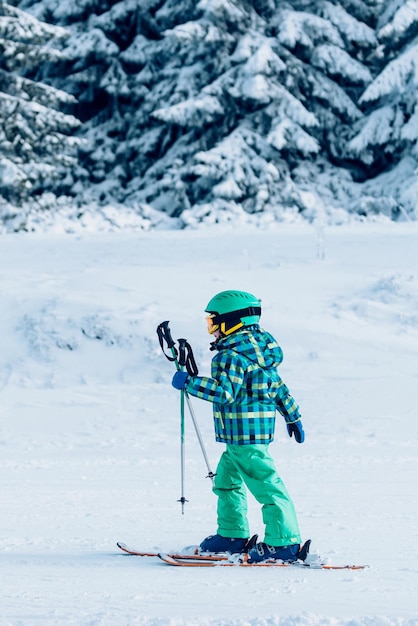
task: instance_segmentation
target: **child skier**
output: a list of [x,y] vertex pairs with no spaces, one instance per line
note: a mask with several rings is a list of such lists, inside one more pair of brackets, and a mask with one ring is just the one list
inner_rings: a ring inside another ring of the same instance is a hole
[[[294,506],[285,486],[277,473],[273,460],[268,451],[268,445],[274,438],[276,409],[285,419],[289,436],[293,435],[298,443],[303,443],[304,435],[299,408],[277,371],[277,366],[282,362],[283,353],[273,336],[260,329],[258,322],[261,314],[260,300],[251,294],[243,291],[228,290],[215,295],[206,306],[208,331],[215,339],[210,348],[217,351],[212,361],[212,377],[190,376],[185,371],[177,371],[171,384],[177,389],[185,389],[190,394],[213,403],[216,440],[226,444],[226,451],[222,454],[216,472],[213,489],[218,498],[217,516],[218,524],[217,534],[206,537],[199,546],[202,552],[247,552],[250,563],[270,559],[293,561],[306,558],[309,542],[301,548],[301,539]],[[264,541],[251,546],[247,514],[246,486],[262,506],[265,534]]]

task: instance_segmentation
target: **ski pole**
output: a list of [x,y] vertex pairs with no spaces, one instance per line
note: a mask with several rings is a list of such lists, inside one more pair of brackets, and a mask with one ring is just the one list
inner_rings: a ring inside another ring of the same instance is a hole
[[[174,362],[178,371],[182,366],[186,366],[188,373],[194,376],[198,373],[196,365],[191,348],[186,339],[178,339],[180,353],[178,353],[168,325],[170,321],[164,321],[157,328],[157,334],[159,338],[160,345],[163,352],[167,359]],[[208,471],[208,477],[213,481],[215,474],[211,469],[209,461],[195,414],[189,395],[186,390],[183,390],[185,399],[187,403],[189,411]],[[164,341],[171,352],[171,357],[166,353],[164,347]]]
[[[167,359],[175,363],[176,368],[179,372],[183,369],[178,362],[178,356],[174,341],[172,338],[170,330],[168,326],[169,321],[164,321],[157,328],[157,333],[162,350]],[[180,442],[181,464],[181,496],[179,500],[182,508],[182,514],[184,514],[184,506],[187,501],[184,494],[185,488],[185,431],[184,408],[185,390],[181,390],[180,395]],[[171,357],[166,353],[164,349],[164,340],[171,352]]]
[[[178,338],[179,348],[179,358],[178,358],[180,365],[186,365],[186,369],[190,374],[189,367],[194,368],[192,371],[194,376],[198,374],[191,348],[186,339]],[[184,390],[190,414],[201,449],[206,465],[208,472],[208,477],[213,481],[215,474],[212,472],[209,461],[204,444],[193,407],[188,393]]]
[[185,391],[181,389],[180,396],[180,429],[181,451],[181,496],[179,501],[181,504],[182,511],[182,515],[184,515],[184,506],[187,501],[184,494],[185,494],[185,428],[184,409],[184,405]]

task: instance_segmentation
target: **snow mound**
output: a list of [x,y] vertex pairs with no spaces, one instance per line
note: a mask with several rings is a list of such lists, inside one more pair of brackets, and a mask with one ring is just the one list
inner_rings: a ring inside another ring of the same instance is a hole
[[369,287],[351,297],[344,298],[342,302],[336,305],[337,315],[341,317],[342,311],[353,313],[356,317],[365,321],[381,325],[388,323],[395,325],[400,332],[409,332],[418,330],[418,276],[408,273],[390,273],[382,276],[371,283]]

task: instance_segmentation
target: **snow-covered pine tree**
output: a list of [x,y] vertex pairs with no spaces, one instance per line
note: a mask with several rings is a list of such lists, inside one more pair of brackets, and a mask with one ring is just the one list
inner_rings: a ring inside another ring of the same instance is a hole
[[237,214],[256,214],[266,218],[282,219],[290,212],[313,217],[319,207],[343,207],[355,192],[351,172],[364,164],[358,159],[347,160],[346,144],[352,124],[363,116],[355,101],[373,79],[365,63],[375,44],[371,1],[301,0],[289,3],[278,0],[184,0],[180,3],[173,0],[91,0],[60,2],[56,0],[21,0],[18,5],[35,13],[36,17],[71,27],[75,35],[68,41],[67,52],[73,59],[58,85],[73,93],[81,102],[80,114],[85,121],[83,134],[88,140],[78,181],[74,188],[80,201],[117,202],[134,205],[148,204],[188,224],[234,219]]
[[380,44],[375,56],[376,78],[367,87],[359,101],[366,114],[357,126],[355,135],[348,144],[349,151],[367,165],[369,180],[363,185],[362,210],[365,214],[373,212],[383,212],[389,215],[418,216],[418,64],[418,0],[392,0],[382,4],[380,17],[377,24],[377,33]]
[[42,65],[53,63],[60,59],[62,55],[50,42],[59,41],[69,35],[62,28],[39,22],[36,18],[0,0],[0,121],[0,222],[8,222],[11,229],[18,230],[25,227],[27,213],[36,206],[51,209],[56,203],[56,197],[47,193],[52,190],[66,189],[62,179],[67,175],[67,168],[74,163],[79,140],[70,135],[79,123],[76,118],[62,111],[75,101],[72,96],[51,86],[38,82],[38,68]]

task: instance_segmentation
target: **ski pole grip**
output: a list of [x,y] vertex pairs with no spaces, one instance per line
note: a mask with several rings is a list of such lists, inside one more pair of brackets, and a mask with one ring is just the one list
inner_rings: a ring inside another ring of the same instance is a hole
[[[172,337],[171,332],[168,325],[170,321],[164,321],[158,325],[157,329],[157,333],[161,349],[168,360],[173,361],[177,361],[177,351],[175,347],[175,342]],[[171,357],[165,353],[164,343],[165,342],[172,353]]]
[[181,367],[185,367],[189,375],[194,376],[198,376],[198,369],[194,357],[192,349],[190,345],[187,340],[183,338],[179,338],[178,341],[179,347],[179,351],[178,362]]
[[164,321],[159,325],[157,329],[157,334],[160,331],[163,338],[166,342],[167,343],[167,347],[171,349],[175,344],[175,342],[172,337],[170,328],[169,327],[169,321]]

